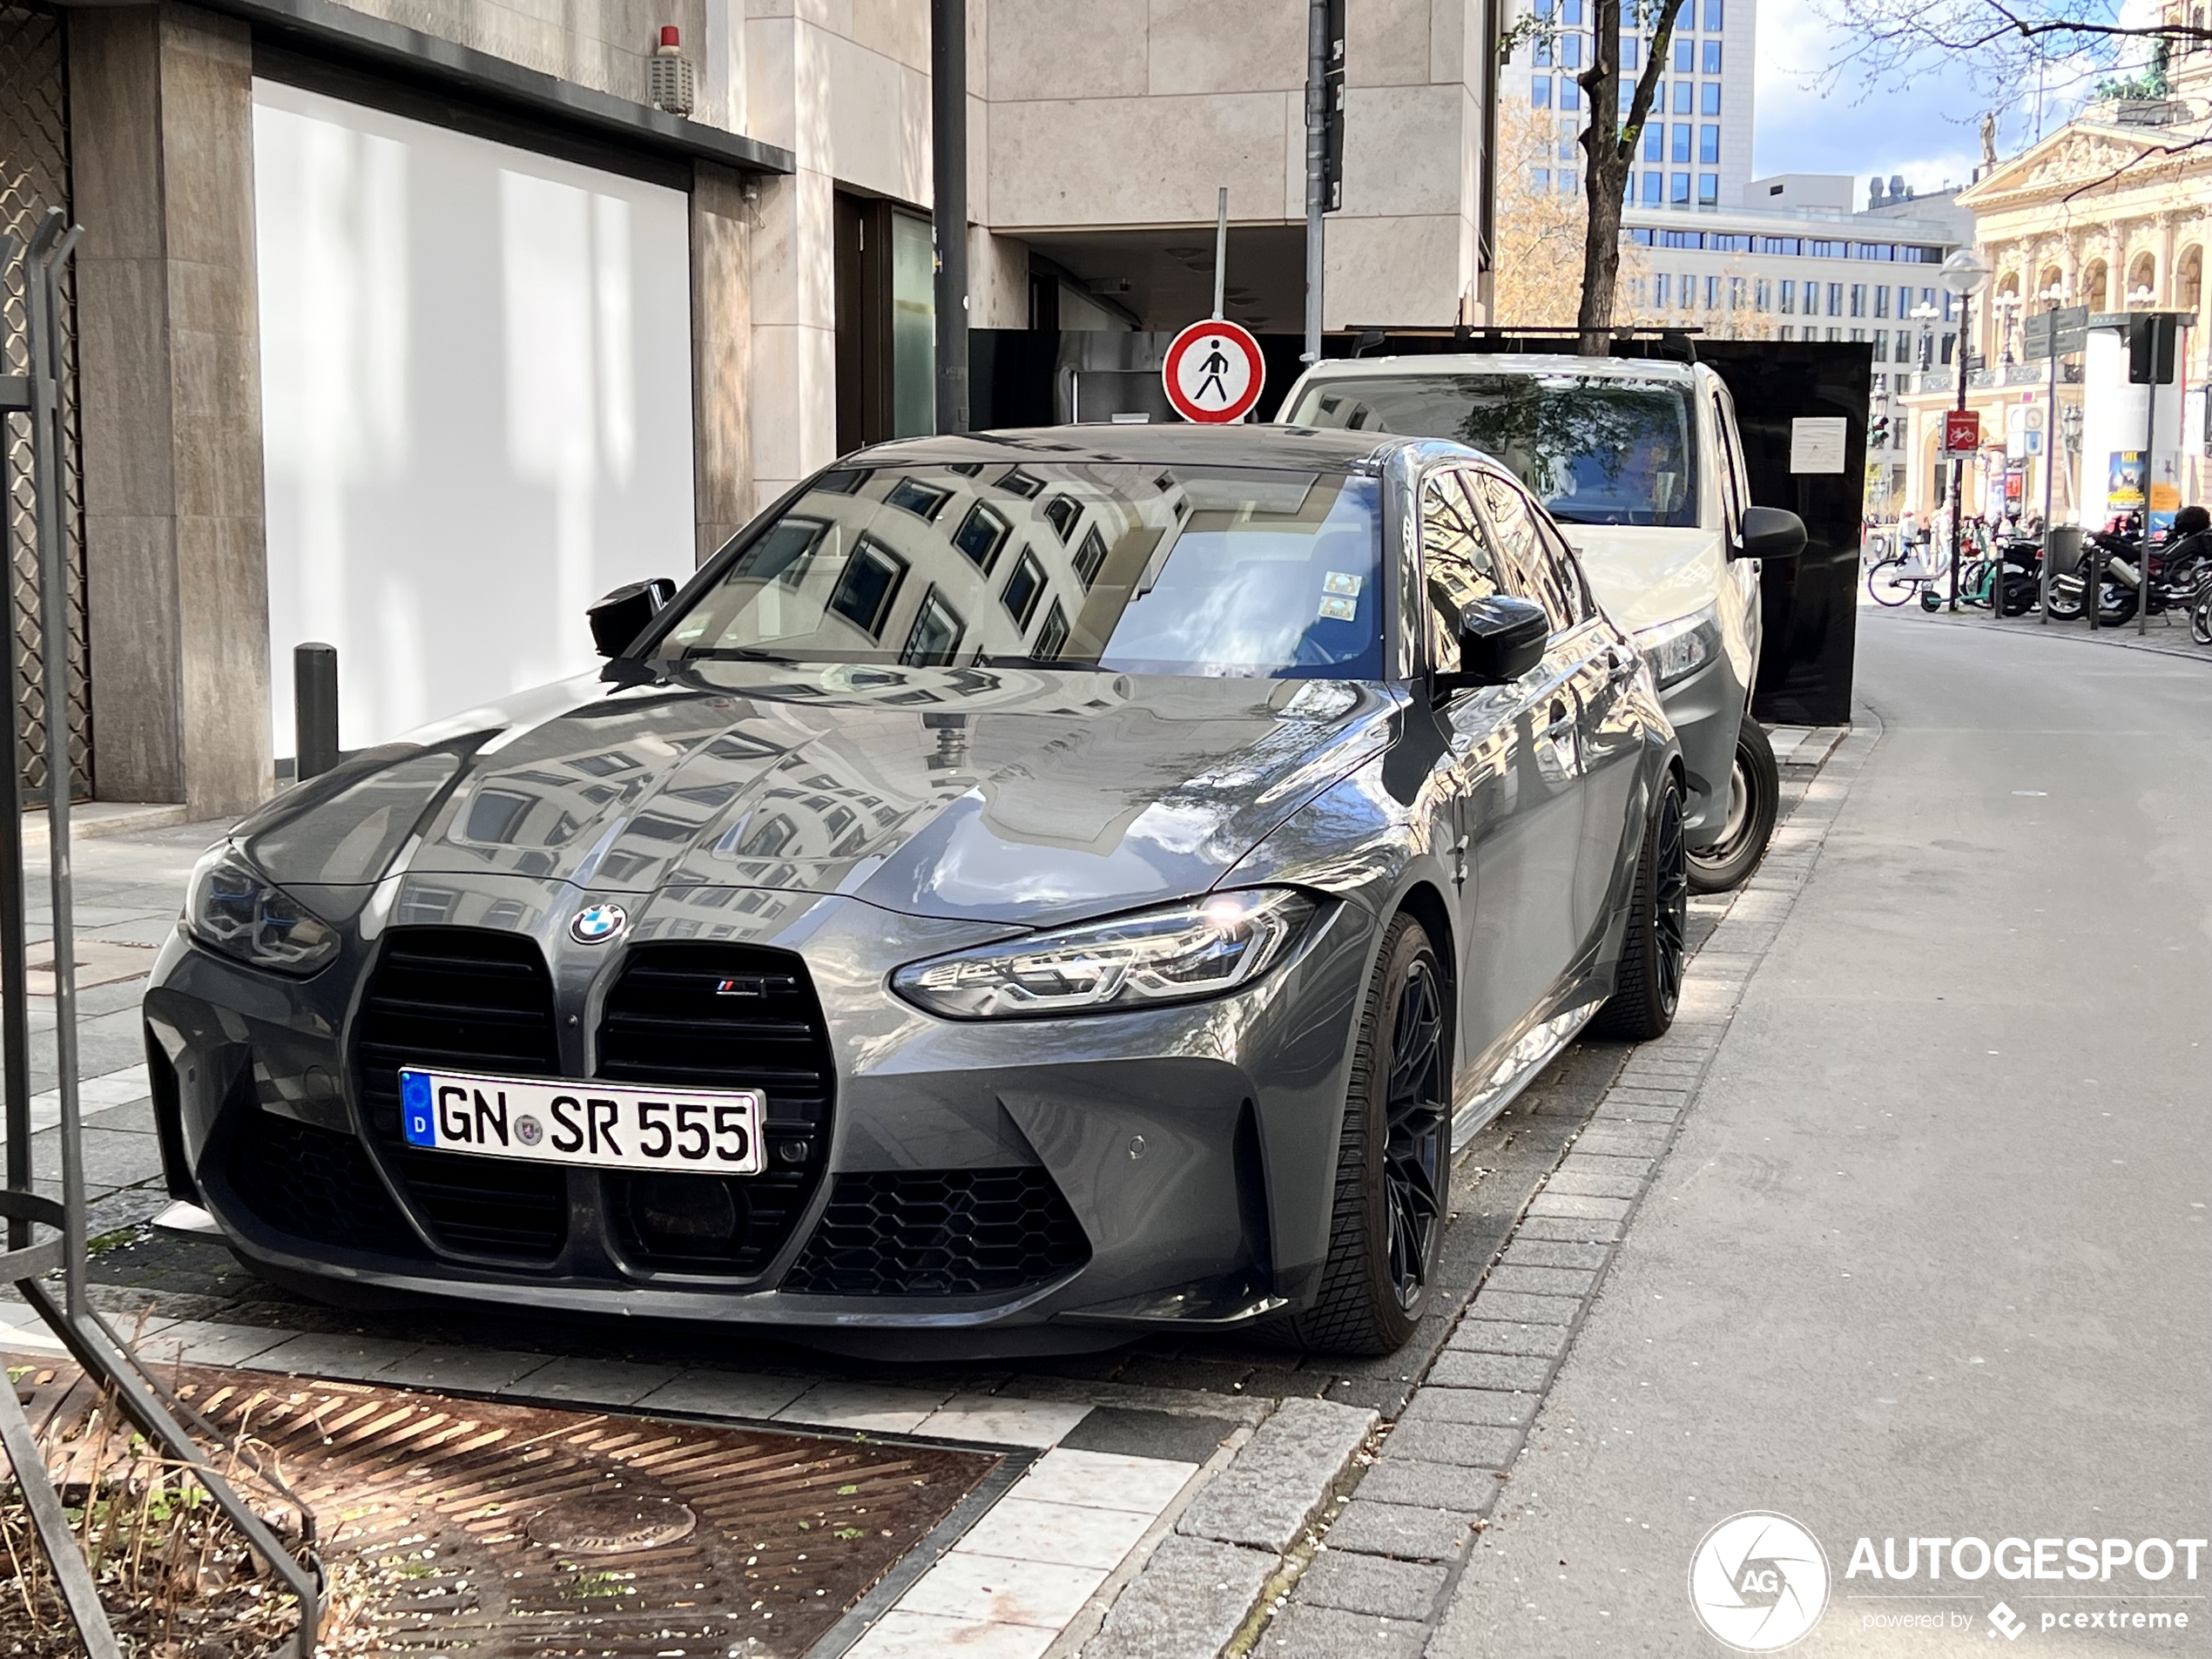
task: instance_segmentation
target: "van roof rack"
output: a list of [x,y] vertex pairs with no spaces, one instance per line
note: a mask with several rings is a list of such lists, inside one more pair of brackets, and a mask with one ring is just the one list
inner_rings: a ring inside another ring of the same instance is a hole
[[[1381,351],[1392,354],[1418,354],[1476,350],[1505,353],[1556,353],[1563,343],[1579,340],[1583,331],[1575,326],[1478,326],[1462,323],[1447,327],[1353,325],[1335,334],[1352,338],[1348,355],[1356,358]],[[1697,360],[1695,337],[1703,332],[1701,328],[1668,326],[1616,325],[1605,331],[1612,337],[1610,356],[1663,359],[1695,363]]]

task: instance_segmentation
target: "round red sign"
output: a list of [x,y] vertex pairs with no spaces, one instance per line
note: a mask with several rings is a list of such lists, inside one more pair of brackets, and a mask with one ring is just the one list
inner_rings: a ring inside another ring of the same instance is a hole
[[1190,421],[1207,423],[1233,422],[1243,418],[1258,401],[1264,381],[1264,364],[1258,342],[1250,332],[1236,323],[1218,319],[1192,323],[1177,334],[1166,353],[1162,373],[1166,396],[1176,410]]

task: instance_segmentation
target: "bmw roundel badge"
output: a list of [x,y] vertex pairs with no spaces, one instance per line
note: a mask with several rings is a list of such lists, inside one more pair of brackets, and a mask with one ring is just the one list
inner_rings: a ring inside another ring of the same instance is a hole
[[599,902],[591,905],[578,912],[572,921],[570,930],[573,937],[580,942],[590,944],[604,942],[612,938],[623,929],[627,921],[626,913],[621,906],[609,902]]

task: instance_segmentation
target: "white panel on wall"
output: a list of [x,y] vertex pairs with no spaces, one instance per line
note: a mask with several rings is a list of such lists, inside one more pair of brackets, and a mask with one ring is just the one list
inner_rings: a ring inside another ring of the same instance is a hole
[[681,192],[260,79],[255,82],[255,162],[274,752],[294,752],[291,650],[319,639],[339,650],[342,746],[387,741],[413,726],[595,664],[583,607],[608,589],[648,576],[686,577],[694,565],[687,199]]

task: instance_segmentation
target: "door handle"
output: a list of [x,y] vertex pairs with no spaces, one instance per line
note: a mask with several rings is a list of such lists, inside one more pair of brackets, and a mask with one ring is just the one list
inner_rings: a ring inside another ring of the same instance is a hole
[[1634,651],[1614,646],[1608,648],[1608,676],[1612,684],[1618,685],[1633,678],[1642,660]]
[[1552,705],[1550,723],[1545,727],[1545,736],[1555,744],[1563,744],[1572,740],[1575,731],[1575,722],[1573,715],[1563,700],[1557,700]]

